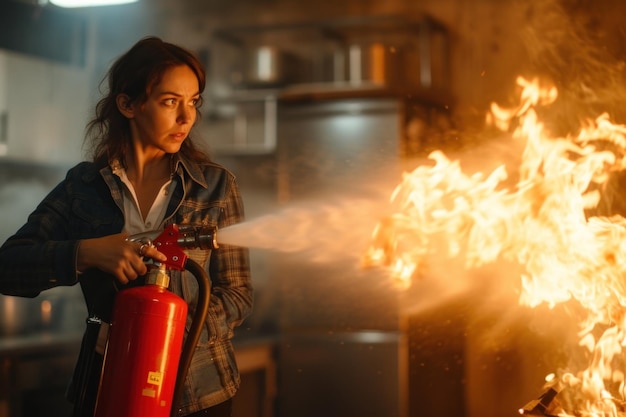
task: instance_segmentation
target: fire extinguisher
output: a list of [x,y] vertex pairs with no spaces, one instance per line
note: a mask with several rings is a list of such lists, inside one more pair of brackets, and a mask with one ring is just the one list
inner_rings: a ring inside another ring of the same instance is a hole
[[[116,297],[104,357],[104,363],[97,396],[94,417],[150,416],[155,417],[176,416],[178,405],[189,366],[208,312],[210,296],[210,282],[206,271],[197,263],[186,256],[182,248],[217,249],[216,227],[179,227],[173,224],[164,229],[160,235],[153,239],[154,232],[130,236],[130,240],[152,245],[167,256],[167,261],[160,263],[147,260],[148,272],[145,285],[121,290]],[[169,283],[169,270],[188,270],[198,281],[198,299],[191,327],[183,348],[183,342],[187,313],[187,303],[181,298],[167,290]]]

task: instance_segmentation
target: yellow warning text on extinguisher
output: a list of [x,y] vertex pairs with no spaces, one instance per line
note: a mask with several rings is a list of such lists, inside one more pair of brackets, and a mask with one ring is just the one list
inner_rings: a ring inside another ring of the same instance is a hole
[[163,377],[163,373],[161,372],[154,372],[150,371],[148,374],[147,382],[154,385],[161,386]]

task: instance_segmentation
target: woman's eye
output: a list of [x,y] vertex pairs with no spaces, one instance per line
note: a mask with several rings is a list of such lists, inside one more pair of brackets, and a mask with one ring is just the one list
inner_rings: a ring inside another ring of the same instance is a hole
[[164,99],[164,104],[168,106],[171,106],[176,104],[176,99],[174,98]]

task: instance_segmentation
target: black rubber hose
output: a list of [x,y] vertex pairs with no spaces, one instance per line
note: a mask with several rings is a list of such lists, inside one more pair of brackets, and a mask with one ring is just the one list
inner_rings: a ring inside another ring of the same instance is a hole
[[208,275],[204,269],[196,262],[188,258],[185,264],[185,269],[191,273],[196,279],[198,283],[198,299],[196,308],[192,323],[180,357],[170,417],[178,417],[178,407],[182,393],[189,367],[203,328],[209,308],[211,287]]

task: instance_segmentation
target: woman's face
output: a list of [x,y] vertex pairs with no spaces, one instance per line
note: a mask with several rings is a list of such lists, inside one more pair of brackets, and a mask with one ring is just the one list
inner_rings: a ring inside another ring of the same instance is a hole
[[129,119],[132,139],[135,147],[138,151],[146,153],[174,153],[178,152],[183,142],[187,137],[196,119],[197,113],[196,106],[200,97],[198,80],[194,72],[186,64],[168,69],[163,75],[161,81],[152,88],[144,103],[131,103],[125,114]]

